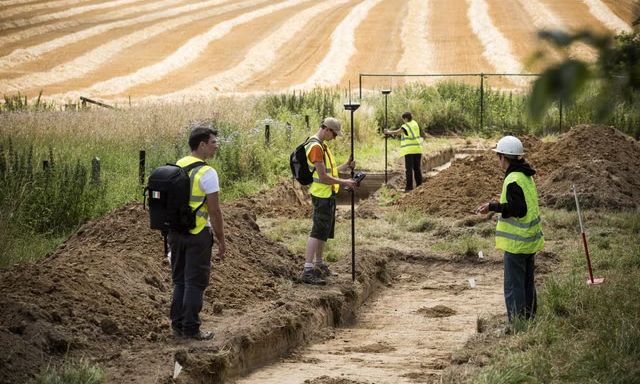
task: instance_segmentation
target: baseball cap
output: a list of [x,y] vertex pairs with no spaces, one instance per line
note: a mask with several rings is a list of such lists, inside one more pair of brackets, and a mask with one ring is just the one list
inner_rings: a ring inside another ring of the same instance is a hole
[[323,120],[321,125],[328,128],[334,132],[337,136],[341,136],[342,135],[341,126],[340,122],[335,118],[331,117],[328,117]]

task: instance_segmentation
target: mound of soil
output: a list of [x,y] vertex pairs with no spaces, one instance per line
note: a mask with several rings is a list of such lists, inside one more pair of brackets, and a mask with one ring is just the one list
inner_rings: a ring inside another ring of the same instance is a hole
[[[162,239],[159,233],[148,228],[148,214],[138,205],[122,208],[98,221],[87,224],[50,256],[38,263],[19,265],[0,272],[0,306],[4,309],[0,313],[0,345],[11,345],[16,349],[0,358],[1,365],[11,372],[3,382],[20,382],[50,355],[61,357],[68,352],[77,349],[89,349],[92,355],[102,355],[115,346],[144,340],[153,341],[165,338],[168,328],[167,314],[171,292],[170,267],[163,256]],[[241,310],[258,302],[278,298],[275,281],[279,279],[294,280],[303,260],[279,245],[257,234],[255,219],[250,213],[233,208],[225,208],[225,221],[227,230],[228,252],[226,260],[214,262],[210,288],[206,292],[206,300],[213,311]]]
[[[611,127],[591,125],[580,125],[561,136],[556,143],[544,143],[532,137],[523,137],[527,161],[538,171],[534,177],[537,184],[541,206],[576,209],[571,187],[575,183],[582,208],[629,209],[640,209],[640,143]],[[397,203],[408,209],[417,209],[426,214],[453,217],[462,217],[471,214],[474,208],[492,199],[498,200],[502,185],[503,173],[492,150],[476,156],[456,161],[447,169],[429,179]]]
[[426,214],[453,217],[459,217],[471,214],[477,206],[499,195],[501,186],[502,173],[496,160],[496,156],[492,152],[454,161],[450,167],[434,177],[426,179],[421,186],[406,194],[397,204],[408,209],[416,209]]
[[542,205],[559,208],[575,209],[575,201],[571,188],[574,183],[579,195],[581,207],[590,208],[602,208],[618,210],[640,208],[640,144],[632,138],[611,127],[592,125],[582,125],[575,127],[552,144],[547,144],[532,154],[530,158],[540,174],[538,185]]
[[[188,345],[188,354],[181,343],[170,336],[168,314],[172,288],[170,267],[163,253],[162,238],[158,232],[149,229],[147,212],[137,204],[124,207],[96,221],[88,223],[47,258],[36,263],[17,265],[0,272],[0,345],[6,353],[0,354],[0,383],[25,382],[48,364],[56,365],[65,359],[88,358],[106,368],[111,382],[138,382],[142,378],[159,377],[159,365],[169,377],[174,354],[186,364],[184,376],[214,382],[217,377],[209,372],[216,365],[222,372],[231,369],[237,374],[258,361],[273,359],[272,354],[251,348],[263,344],[282,353],[303,341],[299,338],[328,317],[332,323],[340,324],[355,307],[347,303],[364,300],[368,276],[375,276],[380,263],[375,256],[360,259],[358,285],[351,284],[350,265],[338,263],[331,268],[343,274],[323,290],[297,283],[304,258],[261,235],[253,214],[237,207],[223,206],[228,256],[222,261],[215,259],[202,313],[203,327],[215,327],[216,337],[213,343],[201,346],[208,352],[202,356],[187,358],[196,348]],[[217,349],[227,354],[214,354]]]

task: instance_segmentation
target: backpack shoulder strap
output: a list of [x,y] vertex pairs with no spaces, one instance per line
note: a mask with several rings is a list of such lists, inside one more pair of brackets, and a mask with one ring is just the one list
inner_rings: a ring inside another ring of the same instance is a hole
[[203,161],[199,161],[192,163],[184,167],[182,167],[185,171],[186,172],[188,173],[195,168],[201,166],[205,165],[207,164]]
[[[191,178],[190,172],[194,169],[198,167],[206,165],[207,164],[203,161],[199,161],[192,163],[184,167],[183,168],[187,174]],[[206,200],[206,194],[201,204],[196,208],[192,212],[196,212],[205,204]]]
[[[304,143],[305,149],[306,152],[306,145],[307,145],[313,142],[317,143],[320,147],[323,153],[323,161],[325,164],[326,166],[326,154],[323,146],[319,139],[313,136],[311,136],[306,139]],[[315,168],[314,166],[314,170],[315,172]]]

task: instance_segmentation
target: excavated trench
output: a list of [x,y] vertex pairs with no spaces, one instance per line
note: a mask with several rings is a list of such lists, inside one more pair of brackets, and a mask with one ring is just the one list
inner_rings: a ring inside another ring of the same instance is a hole
[[495,316],[502,311],[501,270],[499,261],[487,262],[472,260],[451,261],[441,257],[414,253],[410,254],[395,253],[383,271],[390,276],[357,310],[356,322],[343,324],[340,328],[327,328],[321,331],[322,340],[298,350],[275,363],[253,372],[245,377],[238,379],[237,383],[383,383],[404,383],[431,382],[440,376],[444,368],[450,365],[453,352],[461,348],[468,339],[479,331],[480,318]]
[[[422,161],[422,168],[424,177],[431,177],[435,175],[440,171],[447,168],[456,158],[463,158],[471,154],[470,150],[455,151],[453,147],[430,155],[423,156]],[[385,184],[385,173],[364,172],[368,174],[361,183],[359,188],[355,191],[355,202],[369,198]],[[404,182],[404,172],[395,170],[388,171],[386,176],[387,184],[401,189]],[[351,200],[351,196],[350,192],[341,189],[337,197],[337,203],[341,205],[350,204]],[[340,177],[348,177],[349,175],[344,174]]]

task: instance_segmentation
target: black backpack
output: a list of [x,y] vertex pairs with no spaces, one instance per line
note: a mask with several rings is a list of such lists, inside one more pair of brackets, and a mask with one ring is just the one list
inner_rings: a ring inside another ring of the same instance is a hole
[[155,168],[151,173],[144,191],[144,200],[143,204],[146,208],[146,201],[148,197],[148,206],[150,217],[150,225],[151,229],[161,230],[164,235],[171,231],[186,233],[196,225],[196,213],[203,205],[207,198],[193,211],[189,205],[191,193],[191,183],[189,172],[196,168],[207,164],[201,161],[191,164],[183,168],[173,164],[169,164]]
[[305,146],[310,142],[314,141],[321,144],[317,138],[313,137],[306,139],[303,143],[297,146],[290,156],[290,166],[293,178],[294,178],[302,185],[310,185],[313,181],[313,173],[316,169],[310,170],[308,164],[306,150]]

